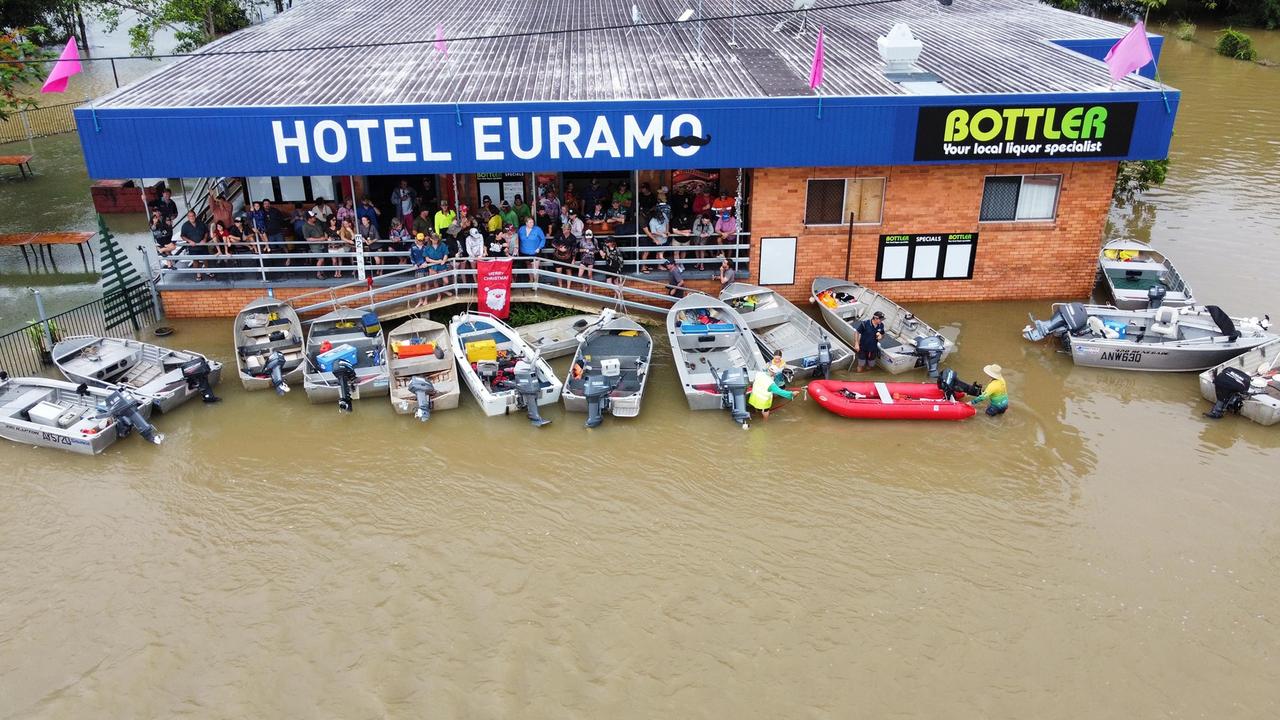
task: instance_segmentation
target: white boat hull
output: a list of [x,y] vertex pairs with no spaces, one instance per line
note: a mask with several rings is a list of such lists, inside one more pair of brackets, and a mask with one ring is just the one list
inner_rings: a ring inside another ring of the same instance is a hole
[[514,389],[496,391],[489,389],[476,373],[466,355],[466,337],[477,333],[500,337],[499,346],[509,350],[513,357],[532,356],[542,385],[537,398],[537,405],[542,406],[559,402],[563,386],[545,359],[532,352],[517,332],[497,318],[481,313],[467,312],[454,317],[450,324],[450,338],[453,352],[461,377],[485,414],[491,417],[503,415],[522,410],[519,395]]

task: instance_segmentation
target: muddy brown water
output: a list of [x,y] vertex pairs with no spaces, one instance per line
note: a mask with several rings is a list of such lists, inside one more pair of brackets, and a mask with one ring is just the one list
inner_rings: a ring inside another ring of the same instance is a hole
[[[516,418],[485,419],[471,400],[423,425],[393,414],[386,400],[363,400],[349,417],[306,402],[300,388],[284,400],[224,382],[217,406],[189,405],[157,421],[169,438],[161,449],[129,439],[96,460],[4,444],[0,456],[9,470],[0,497],[0,717],[459,717],[735,717],[1262,718],[1280,715],[1280,432],[1235,418],[1209,423],[1192,376],[1155,376],[1078,369],[1047,347],[1023,343],[1017,332],[1041,303],[918,306],[917,313],[961,338],[955,365],[968,378],[992,360],[1006,367],[1015,403],[1003,419],[931,424],[856,423],[798,403],[744,432],[721,414],[687,411],[664,342],[641,417],[588,431],[556,407],[541,431]],[[1163,65],[1166,80],[1184,91],[1169,182],[1137,210],[1116,212],[1116,233],[1154,238],[1179,260],[1200,295],[1239,313],[1279,310],[1280,71],[1218,59],[1202,46],[1169,41]],[[230,360],[229,321],[181,322],[172,342]],[[8,208],[28,187],[4,183],[0,195]],[[1254,33],[1265,51],[1280,51],[1278,36]]]

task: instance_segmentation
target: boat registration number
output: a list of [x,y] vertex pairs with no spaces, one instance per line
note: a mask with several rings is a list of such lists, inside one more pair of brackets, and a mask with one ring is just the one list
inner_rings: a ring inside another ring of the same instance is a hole
[[1101,353],[1100,359],[1104,361],[1112,361],[1136,364],[1142,363],[1142,353],[1134,350],[1118,350],[1116,351],[1105,351]]
[[67,445],[70,446],[74,444],[72,439],[70,437],[46,432],[40,432],[41,441],[57,444]]

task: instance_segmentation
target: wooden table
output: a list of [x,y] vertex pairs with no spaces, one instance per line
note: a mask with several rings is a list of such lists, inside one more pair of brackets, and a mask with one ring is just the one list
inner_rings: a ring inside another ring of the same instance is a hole
[[28,174],[34,175],[29,163],[33,159],[34,155],[5,155],[0,157],[0,166],[15,166],[19,167],[22,177],[26,178]]
[[[87,273],[91,269],[84,250],[88,245],[88,241],[94,237],[95,233],[85,232],[38,232],[36,233],[21,233],[0,235],[0,246],[17,246],[22,250],[29,273],[32,269],[32,264],[27,252],[27,246],[34,246],[38,263],[44,264],[46,270],[51,266],[54,272],[58,270],[52,252],[52,245],[76,245]],[[89,258],[93,258],[93,249],[89,246]],[[47,264],[44,257],[47,252],[48,257]]]

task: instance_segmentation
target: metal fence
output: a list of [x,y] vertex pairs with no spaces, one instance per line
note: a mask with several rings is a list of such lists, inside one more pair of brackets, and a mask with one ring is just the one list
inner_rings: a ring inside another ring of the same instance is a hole
[[[0,369],[12,375],[39,375],[51,362],[51,340],[55,343],[64,338],[79,335],[92,335],[114,337],[135,337],[138,331],[155,323],[159,318],[150,288],[145,284],[136,284],[124,290],[32,323],[25,327],[0,336]],[[125,304],[135,312],[110,328],[106,317],[108,305]]]
[[76,125],[73,113],[74,108],[81,105],[84,101],[75,101],[14,112],[5,120],[0,122],[0,143],[5,143],[75,131]]

